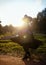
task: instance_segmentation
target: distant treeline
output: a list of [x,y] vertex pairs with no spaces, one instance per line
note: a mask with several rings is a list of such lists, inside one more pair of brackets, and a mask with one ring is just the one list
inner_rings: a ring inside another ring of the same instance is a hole
[[[42,33],[46,34],[46,7],[45,9],[38,13],[36,18],[33,18],[27,15],[23,15],[25,16],[22,18],[24,21],[24,22],[31,23],[30,26],[31,24],[30,29],[32,29],[33,32],[38,33]],[[16,32],[16,28],[11,25],[7,26],[9,25],[3,26],[1,24],[2,21],[0,21],[0,34],[11,33],[12,33]]]
[[3,26],[0,24],[0,36],[2,34],[11,33],[11,34],[15,32],[15,27],[14,27],[11,25],[7,26],[9,25]]
[[25,22],[31,22],[31,28],[33,32],[42,33],[46,34],[46,8],[40,12],[39,11],[36,18],[33,18],[29,16],[25,15],[23,19]]

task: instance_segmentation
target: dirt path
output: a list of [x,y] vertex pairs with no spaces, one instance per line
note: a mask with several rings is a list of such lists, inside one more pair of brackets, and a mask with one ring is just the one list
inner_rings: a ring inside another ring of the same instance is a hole
[[37,62],[38,63],[31,61],[33,60],[29,61],[25,61],[27,60],[23,61],[21,58],[10,56],[4,55],[0,55],[0,65],[45,65],[45,64]]
[[21,58],[13,57],[12,56],[0,55],[0,65],[23,65],[21,64],[25,65],[23,61],[22,62]]

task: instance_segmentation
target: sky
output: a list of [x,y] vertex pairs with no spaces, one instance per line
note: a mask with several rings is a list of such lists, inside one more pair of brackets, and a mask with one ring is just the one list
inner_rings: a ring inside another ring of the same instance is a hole
[[8,25],[13,24],[11,25],[16,26],[22,23],[19,21],[23,21],[21,20],[25,14],[29,15],[27,16],[36,17],[39,11],[40,13],[45,7],[46,9],[46,0],[0,0],[0,19],[2,22],[3,27],[4,25]]

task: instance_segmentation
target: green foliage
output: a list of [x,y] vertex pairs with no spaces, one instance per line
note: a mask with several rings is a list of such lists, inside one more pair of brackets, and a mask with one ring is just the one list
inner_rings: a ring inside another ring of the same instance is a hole
[[7,43],[11,41],[12,40],[0,40],[0,43]]
[[46,44],[44,44],[44,45],[38,48],[37,51],[39,53],[46,54]]
[[46,34],[35,34],[34,36],[35,38],[40,40],[43,41],[44,44],[46,41]]
[[9,25],[2,26],[0,23],[0,35],[8,35],[6,34],[10,35],[14,33],[15,31],[15,27],[14,27],[11,25],[7,26]]
[[[5,43],[7,42],[3,43],[0,43],[0,54],[9,54],[7,53],[15,55],[16,53],[19,54],[20,52],[20,54],[24,52],[22,51],[24,51],[22,47],[16,43],[11,42]],[[2,40],[3,42],[5,41],[3,40]],[[9,40],[8,39],[8,41],[9,41]]]
[[[18,43],[14,43],[10,40],[0,40],[0,54],[9,54],[16,55],[16,53],[19,57],[20,54],[20,56],[24,54],[24,50],[22,46],[21,47]],[[43,53],[41,54],[46,54],[46,37],[43,35],[37,34],[39,35],[35,34],[37,35],[34,35],[36,39],[40,39],[39,40],[43,41],[43,45],[36,49],[35,53],[41,53],[39,54]]]
[[46,35],[46,7],[45,9],[37,14],[37,19],[39,31],[41,33],[45,33]]
[[41,40],[43,43],[43,45],[36,49],[36,53],[45,54],[46,54],[46,36],[42,34],[38,34],[38,36],[36,33],[35,38]]

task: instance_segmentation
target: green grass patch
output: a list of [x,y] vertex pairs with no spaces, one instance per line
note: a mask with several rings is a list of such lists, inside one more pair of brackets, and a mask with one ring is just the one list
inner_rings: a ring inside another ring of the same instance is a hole
[[19,44],[11,42],[7,42],[9,43],[0,43],[0,54],[9,54],[7,53],[15,55],[17,53],[18,54],[22,54],[24,51],[22,47],[22,46],[19,45]]
[[[15,43],[10,40],[0,40],[0,54],[8,54],[9,53],[15,55],[17,53],[19,55],[23,55],[24,51],[23,47],[21,46],[17,43]],[[46,37],[42,35],[34,35],[36,39],[38,39],[42,41],[43,41],[43,46],[41,46],[34,52],[39,53],[46,54]]]
[[38,39],[44,42],[45,44],[46,42],[46,35],[43,35],[37,34],[33,36],[35,37],[34,38]]
[[7,43],[11,41],[12,40],[0,40],[0,43]]

